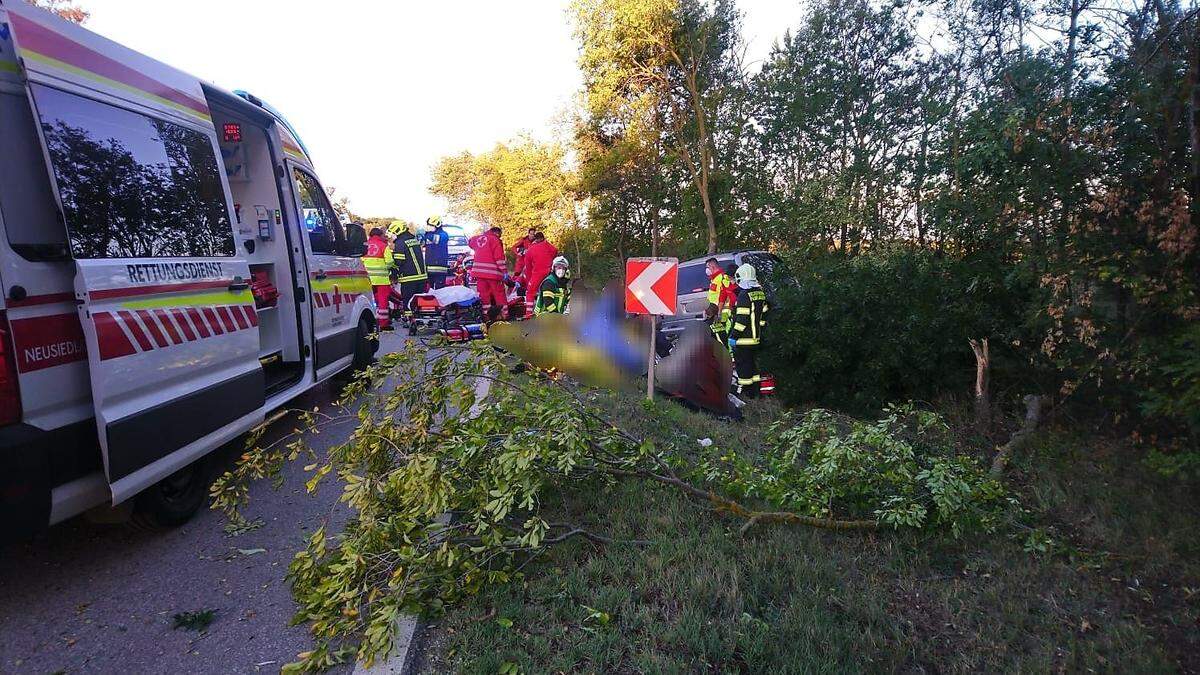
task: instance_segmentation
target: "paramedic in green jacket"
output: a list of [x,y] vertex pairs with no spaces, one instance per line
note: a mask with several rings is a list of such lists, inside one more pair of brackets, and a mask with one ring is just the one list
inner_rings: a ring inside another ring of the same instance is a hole
[[534,309],[534,314],[554,313],[561,314],[565,313],[570,300],[571,292],[571,284],[568,260],[563,256],[558,256],[552,262],[551,273],[546,276],[539,287]]

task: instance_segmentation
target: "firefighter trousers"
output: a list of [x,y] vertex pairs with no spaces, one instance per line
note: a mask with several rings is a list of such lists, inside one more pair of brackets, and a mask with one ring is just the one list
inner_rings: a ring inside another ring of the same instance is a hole
[[399,284],[400,306],[403,311],[407,311],[409,302],[413,295],[423,293],[426,289],[428,282],[424,279],[413,281],[404,281]]
[[758,345],[735,345],[732,350],[740,393],[746,398],[758,398],[760,391],[761,375],[758,370],[756,361]]

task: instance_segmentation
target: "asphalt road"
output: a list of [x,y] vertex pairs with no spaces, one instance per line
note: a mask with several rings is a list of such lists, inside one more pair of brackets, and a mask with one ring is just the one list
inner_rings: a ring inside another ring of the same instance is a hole
[[[302,461],[287,468],[285,485],[277,492],[266,482],[253,486],[247,517],[263,519],[263,527],[234,536],[225,533],[223,515],[206,509],[185,525],[175,529],[151,529],[132,524],[97,524],[80,517],[50,529],[30,543],[0,547],[0,673],[111,672],[134,673],[237,673],[274,672],[313,645],[304,626],[288,627],[295,609],[285,577],[288,564],[305,537],[323,523],[339,524],[346,514],[337,504],[338,486],[329,481],[315,496],[304,493]],[[173,628],[175,614],[215,609],[215,619],[203,632]],[[331,388],[323,386],[294,402],[298,408],[324,404],[331,400]],[[350,428],[322,433],[312,438],[312,446],[321,450],[346,438]],[[400,336],[385,335],[381,352],[401,345]],[[280,434],[292,428],[285,419],[271,429]]]

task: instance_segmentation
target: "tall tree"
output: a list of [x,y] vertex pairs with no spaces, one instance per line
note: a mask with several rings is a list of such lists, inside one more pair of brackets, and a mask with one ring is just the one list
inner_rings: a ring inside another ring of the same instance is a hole
[[513,233],[522,233],[529,228],[546,231],[548,236],[559,238],[579,225],[575,211],[574,183],[575,177],[566,164],[566,149],[558,143],[543,143],[530,138],[519,138],[511,142],[497,144],[492,150],[478,155],[466,152],[442,158],[433,168],[431,192],[448,200],[451,213],[476,220],[488,226],[498,226]]
[[[708,2],[697,0],[577,0],[571,5],[581,46],[580,66],[584,76],[584,105],[594,127],[605,135],[644,146],[644,153],[660,156],[663,164],[678,163],[699,199],[705,222],[706,250],[715,252],[718,239],[714,189],[715,159],[714,122],[724,86],[736,78],[738,71],[734,57],[738,39],[738,16],[731,0]],[[654,211],[654,219],[661,219],[661,211]]]

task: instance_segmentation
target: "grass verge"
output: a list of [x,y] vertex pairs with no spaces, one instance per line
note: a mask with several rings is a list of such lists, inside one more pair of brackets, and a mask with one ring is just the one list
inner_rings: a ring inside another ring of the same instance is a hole
[[[1010,536],[947,541],[917,533],[841,534],[780,525],[760,526],[739,537],[740,522],[716,514],[668,488],[629,480],[596,492],[552,495],[549,505],[574,521],[619,539],[649,539],[651,545],[596,545],[578,540],[556,548],[528,568],[523,580],[480,596],[435,620],[420,669],[429,672],[656,672],[1035,671],[1192,671],[1200,669],[1200,575],[1196,493],[1187,486],[1155,479],[1113,445],[1049,431],[1030,455],[1016,459],[1014,482],[1037,527]],[[631,394],[595,393],[594,401],[632,432],[664,441],[691,442],[708,437],[721,447],[755,448],[778,411],[771,403],[753,403],[744,424],[730,425],[664,402],[647,409]]]

